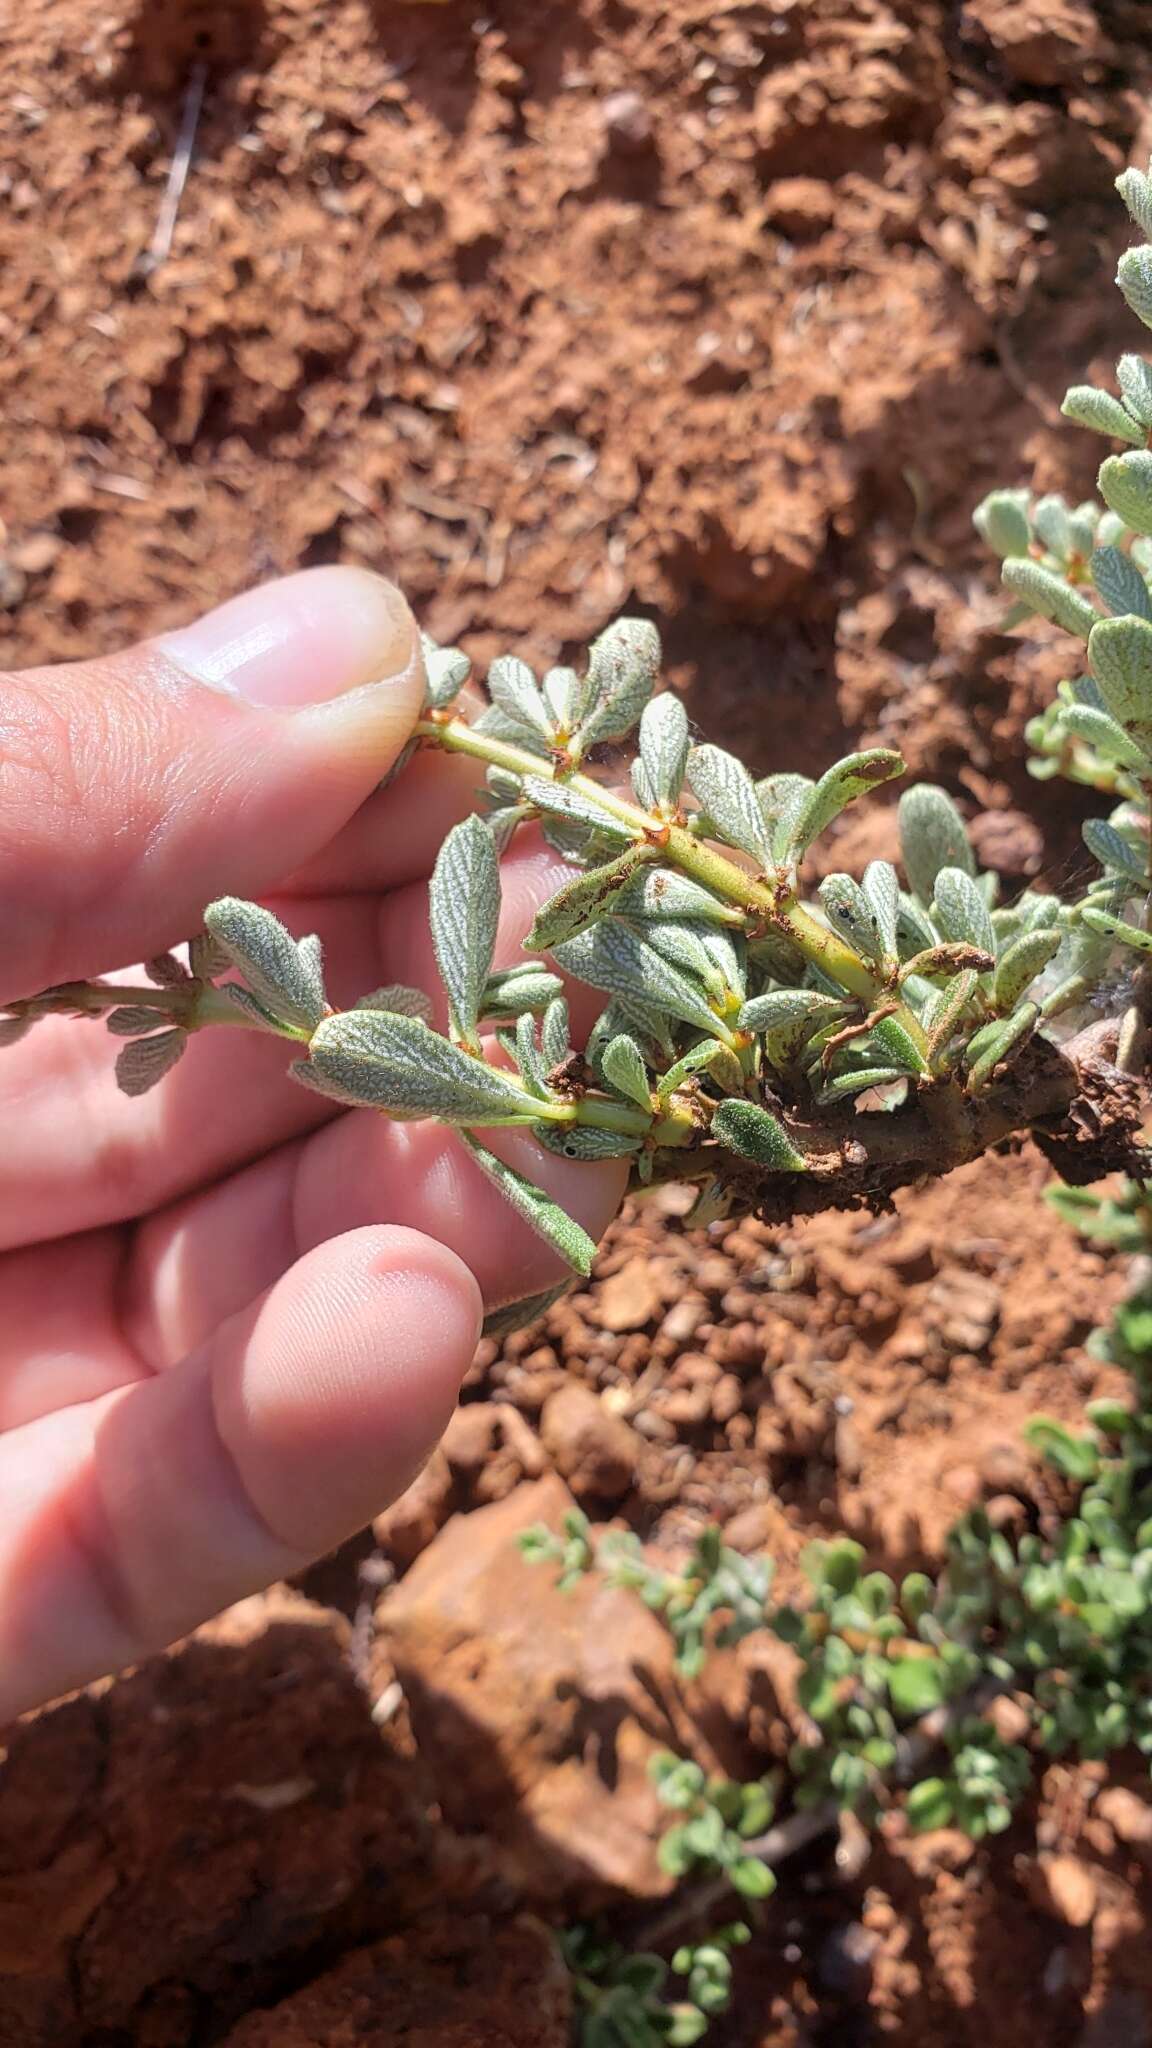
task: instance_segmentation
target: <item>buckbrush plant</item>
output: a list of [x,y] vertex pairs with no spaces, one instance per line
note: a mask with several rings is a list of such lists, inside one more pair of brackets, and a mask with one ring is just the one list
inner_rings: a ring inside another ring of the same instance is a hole
[[[147,986],[69,983],[9,1005],[0,1038],[9,1043],[48,1013],[100,1017],[125,1043],[116,1065],[121,1087],[135,1095],[161,1081],[199,1030],[226,1024],[278,1034],[297,1050],[293,1079],[342,1103],[451,1125],[511,1203],[577,1272],[588,1272],[594,1246],[579,1226],[486,1145],[481,1132],[518,1126],[570,1159],[629,1157],[637,1189],[672,1178],[698,1184],[697,1221],[748,1208],[770,1219],[888,1199],[895,1188],[970,1159],[1013,1134],[1032,1133],[1070,1182],[1086,1183],[1114,1166],[1138,1167],[1139,1095],[1116,1070],[1142,1071],[1151,1002],[1148,812],[1152,757],[1152,367],[1130,354],[1117,365],[1119,396],[1078,385],[1065,398],[1065,413],[1124,445],[1100,467],[1101,505],[1000,490],[979,507],[976,524],[1001,557],[1017,618],[1039,612],[1083,643],[1075,674],[1032,730],[1038,774],[1061,771],[1108,794],[1114,808],[1084,830],[1099,876],[1070,901],[1032,889],[1004,904],[995,874],[978,872],[959,811],[942,788],[915,784],[899,800],[903,874],[884,860],[804,888],[808,851],[847,808],[904,772],[897,753],[873,747],[836,761],[816,781],[784,770],[758,780],[731,752],[694,741],[681,699],[659,690],[659,635],[647,619],[623,619],[594,642],[583,672],[557,666],[540,679],[512,655],[491,664],[486,710],[459,708],[471,666],[463,653],[426,643],[427,705],[411,744],[476,760],[482,808],[448,833],[432,876],[429,914],[450,1029],[434,1031],[428,990],[379,988],[340,1012],[327,999],[319,940],[293,938],[267,909],[228,897],[209,906],[185,965],[171,954],[149,963]],[[502,853],[521,826],[535,822],[573,864],[573,876],[537,914],[520,967],[494,971]],[[585,1045],[573,1046],[561,973],[604,993],[605,1006]],[[1137,316],[1152,325],[1152,246],[1124,255],[1118,282]],[[1152,232],[1149,178],[1129,170],[1119,185],[1139,224]],[[607,779],[598,750],[635,742],[629,791]]]

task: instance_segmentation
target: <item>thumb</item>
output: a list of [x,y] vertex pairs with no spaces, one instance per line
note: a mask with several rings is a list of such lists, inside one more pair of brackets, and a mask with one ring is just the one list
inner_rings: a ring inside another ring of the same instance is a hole
[[419,638],[410,609],[396,587],[363,569],[323,566],[238,596],[188,628],[108,658],[0,677],[0,1002],[150,956],[197,930],[205,903],[220,893],[259,894],[316,854],[358,809],[393,762],[419,713],[424,682]]

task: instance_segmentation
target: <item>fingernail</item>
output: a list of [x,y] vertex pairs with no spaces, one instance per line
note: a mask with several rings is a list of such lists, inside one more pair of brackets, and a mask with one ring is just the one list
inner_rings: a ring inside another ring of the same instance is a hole
[[234,597],[189,627],[164,636],[158,643],[168,658],[207,686],[259,706],[284,709],[324,703],[370,683],[392,681],[410,673],[418,651],[415,625],[407,603],[395,586],[370,571],[350,566],[327,566],[303,571]]

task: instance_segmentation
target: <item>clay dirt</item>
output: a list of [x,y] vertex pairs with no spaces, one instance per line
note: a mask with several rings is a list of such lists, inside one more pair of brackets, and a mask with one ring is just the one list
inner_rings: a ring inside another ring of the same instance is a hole
[[[993,483],[1089,491],[1098,450],[1057,411],[1069,378],[1106,373],[1132,328],[1109,279],[1125,235],[1111,181],[1151,138],[1152,24],[1141,0],[658,0],[24,0],[0,46],[0,637],[8,666],[94,654],[183,621],[247,583],[308,563],[357,562],[396,576],[437,639],[544,662],[571,655],[624,607],[655,617],[696,728],[768,769],[821,770],[846,744],[888,744],[954,793],[1006,887],[1083,875],[1086,794],[1027,776],[1023,726],[1063,671],[1060,638],[1042,625],[1012,635],[970,512]],[[1117,1377],[1084,1349],[1124,1286],[1123,1265],[1075,1239],[1045,1203],[1045,1164],[1024,1150],[899,1196],[894,1213],[687,1231],[680,1190],[618,1221],[592,1275],[533,1328],[481,1348],[444,1444],[404,1502],[300,1584],[244,1603],[167,1656],[7,1731],[0,1771],[0,2044],[12,2048],[563,2048],[570,1997],[547,1930],[601,1912],[627,1938],[660,1904],[649,1754],[669,1741],[726,1770],[764,1770],[788,1749],[787,1691],[753,1642],[684,1686],[658,1626],[629,1596],[590,1585],[567,1597],[516,1559],[516,1532],[576,1502],[674,1556],[710,1521],[788,1574],[811,1537],[847,1529],[890,1571],[937,1560],[948,1524],[977,1500],[1010,1529],[1050,1504],[1021,1427],[1038,1409],[1071,1421]],[[785,1866],[713,2036],[718,2048],[1145,2048],[1152,2040],[1152,1813],[1145,1772],[1054,1764],[1005,1837],[977,1847],[952,1831],[821,1840]],[[203,99],[171,248],[149,256],[190,91]],[[894,851],[893,811],[877,800],[827,845],[835,867]]]

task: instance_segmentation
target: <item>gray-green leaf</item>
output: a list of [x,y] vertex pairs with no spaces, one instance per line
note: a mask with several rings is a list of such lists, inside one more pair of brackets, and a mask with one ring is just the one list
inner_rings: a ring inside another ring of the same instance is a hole
[[992,1075],[996,1067],[1031,1036],[1040,1013],[1035,1003],[1027,1003],[1009,1017],[994,1021],[975,1034],[966,1049],[969,1087],[978,1090]]
[[429,898],[431,932],[439,971],[448,996],[453,1031],[467,1046],[475,1046],[483,994],[490,974],[497,933],[501,896],[498,860],[492,834],[475,813],[454,826],[442,844],[432,874]]
[[875,963],[881,961],[885,949],[876,914],[862,888],[854,879],[846,874],[831,874],[819,886],[818,897],[829,925],[865,958]]
[[1076,385],[1067,390],[1061,406],[1061,414],[1077,423],[1109,437],[1120,439],[1133,446],[1143,446],[1144,436],[1121,403],[1108,392],[1089,385]]
[[1100,468],[1098,482],[1101,494],[1109,508],[1121,518],[1126,526],[1137,534],[1152,535],[1152,452],[1138,450],[1107,458]]
[[622,738],[634,727],[653,693],[660,672],[661,648],[658,630],[649,620],[625,617],[607,628],[592,645],[583,691],[584,708],[576,742],[581,753],[593,745]]
[[277,918],[261,906],[227,896],[211,904],[205,914],[205,927],[243,975],[250,989],[272,1013],[302,1036],[308,1036],[324,1017],[327,1007],[319,956],[319,942],[295,941]]
[[464,1051],[417,1019],[399,1013],[355,1010],[324,1020],[312,1038],[310,1062],[292,1068],[297,1078],[340,1101],[379,1108],[402,1120],[434,1117],[447,1123],[488,1125],[538,1119],[540,1107],[508,1076]]
[[897,936],[900,906],[900,890],[897,872],[890,862],[873,860],[865,869],[861,887],[875,920],[885,958],[895,957],[897,950]]
[[645,1062],[638,1046],[631,1036],[619,1033],[606,1047],[601,1059],[601,1067],[604,1077],[614,1089],[646,1110],[651,1109],[651,1086]]
[[974,879],[960,868],[942,868],[936,878],[932,917],[944,939],[953,943],[969,944],[995,957],[996,939],[990,911],[983,895]]
[[471,660],[461,649],[439,647],[426,636],[422,636],[427,685],[426,702],[431,709],[444,710],[453,702],[467,681],[471,671]]
[[563,985],[559,977],[536,963],[526,963],[521,967],[515,967],[490,976],[482,995],[479,1014],[482,1019],[515,1019],[526,1013],[541,1013],[562,993]]
[[488,685],[493,704],[500,713],[514,725],[536,733],[543,741],[551,743],[554,725],[533,673],[526,663],[514,656],[502,656],[493,661],[488,673]]
[[142,1095],[158,1084],[173,1068],[182,1056],[188,1044],[188,1032],[179,1028],[172,1028],[147,1037],[134,1039],[122,1048],[115,1063],[115,1077],[121,1092],[131,1097]]
[[1117,363],[1117,373],[1125,405],[1136,421],[1146,429],[1152,427],[1152,367],[1143,357],[1133,354],[1124,354]]
[[640,761],[645,773],[655,806],[670,814],[676,809],[684,782],[690,743],[687,713],[679,697],[666,690],[646,705],[640,720],[639,735]]
[[1099,615],[1094,607],[1061,577],[1029,559],[1014,558],[1002,564],[1002,581],[1031,611],[1048,619],[1074,634],[1086,639]]
[[553,950],[555,959],[564,972],[621,998],[632,998],[649,1010],[661,1011],[717,1036],[719,1023],[700,988],[628,927],[609,918]]
[[894,750],[876,748],[846,757],[823,774],[802,803],[791,829],[784,857],[790,861],[798,861],[813,842],[852,801],[905,771],[905,762]]
[[1116,178],[1115,187],[1122,198],[1133,220],[1143,233],[1152,237],[1152,183],[1146,175],[1133,167],[1129,167]]
[[540,1189],[494,1154],[467,1132],[460,1134],[480,1167],[499,1189],[516,1212],[534,1228],[568,1265],[585,1277],[590,1273],[596,1247],[586,1232]]
[[1145,580],[1131,557],[1116,547],[1102,547],[1094,550],[1091,559],[1091,570],[1095,587],[1113,616],[1133,614],[1152,620],[1152,603]]
[[714,1114],[711,1127],[714,1135],[725,1148],[772,1170],[784,1172],[808,1171],[808,1162],[792,1143],[783,1125],[760,1106],[748,1101],[731,1098],[720,1103]]
[[1004,558],[1027,555],[1031,540],[1031,533],[1027,510],[1028,492],[994,491],[985,498],[973,513],[973,524],[994,552]]
[[934,784],[918,784],[903,793],[899,804],[898,815],[903,861],[911,890],[921,905],[932,903],[937,875],[944,868],[957,868],[974,877],[976,865],[961,815],[947,792]]
[[1130,769],[1143,776],[1149,773],[1152,759],[1123,729],[1109,713],[1084,704],[1072,704],[1060,708],[1060,724],[1093,747],[1106,760],[1118,766]]
[[720,836],[767,867],[772,859],[770,836],[754,783],[746,768],[735,756],[713,745],[705,745],[690,750],[687,772],[691,787]]
[[1128,306],[1146,326],[1152,327],[1152,247],[1139,245],[1124,252],[1117,266],[1116,281]]
[[993,986],[994,1000],[998,1009],[1005,1012],[1012,1011],[1025,991],[1056,955],[1063,941],[1063,935],[1059,930],[1042,928],[1024,932],[1006,949],[997,965]]
[[819,1017],[822,1023],[848,1015],[853,1005],[812,989],[780,989],[752,998],[742,1007],[737,1020],[740,1028],[757,1033],[775,1031],[783,1026]]
[[1112,870],[1144,887],[1148,886],[1148,852],[1140,853],[1116,827],[1101,818],[1085,821],[1081,833],[1089,850],[1104,868]]
[[1089,639],[1089,662],[1109,710],[1140,746],[1147,750],[1152,744],[1152,624],[1136,616],[1098,621]]
[[598,805],[593,798],[564,784],[529,775],[524,777],[522,786],[525,797],[540,811],[585,825],[608,837],[627,840],[632,838],[631,830]]
[[545,951],[577,935],[599,920],[617,901],[622,890],[652,858],[651,850],[645,845],[632,845],[611,862],[574,877],[537,911],[532,927],[524,943],[526,950]]

